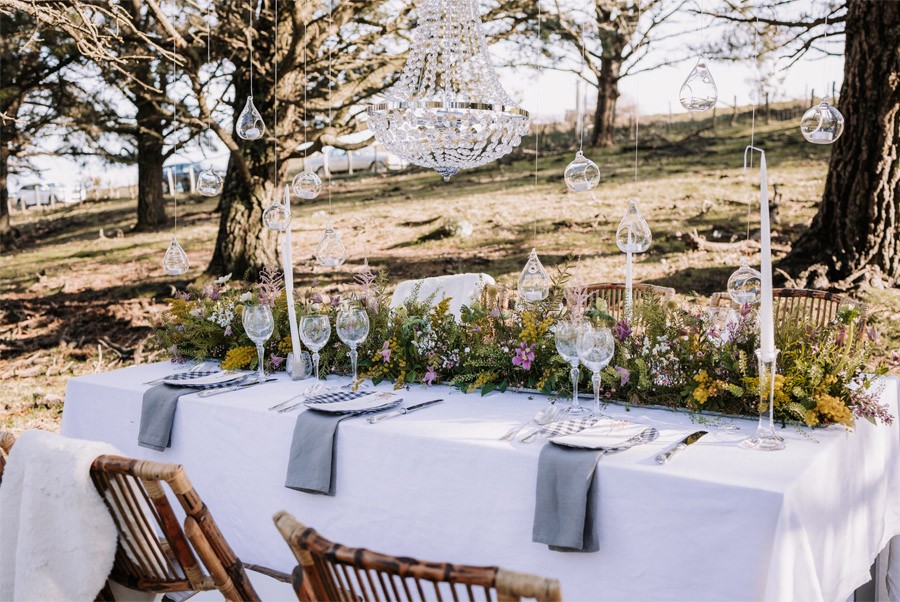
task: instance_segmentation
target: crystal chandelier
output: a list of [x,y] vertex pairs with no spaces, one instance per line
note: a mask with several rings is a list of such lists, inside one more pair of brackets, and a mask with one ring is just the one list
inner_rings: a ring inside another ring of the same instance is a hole
[[368,107],[368,125],[378,141],[390,151],[413,164],[434,169],[447,181],[462,169],[476,167],[493,161],[509,153],[528,131],[528,113],[517,106],[501,87],[488,52],[476,0],[420,0],[419,18],[408,60],[396,84],[385,93],[385,101]]

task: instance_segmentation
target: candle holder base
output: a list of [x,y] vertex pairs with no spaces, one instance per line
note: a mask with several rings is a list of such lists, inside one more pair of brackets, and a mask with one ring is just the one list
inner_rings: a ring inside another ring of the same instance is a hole
[[300,356],[296,361],[292,352],[288,354],[286,361],[286,371],[292,380],[304,380],[309,378],[311,374],[312,359],[307,351],[301,351]]
[[779,350],[775,349],[771,352],[765,354],[760,350],[756,351],[759,364],[759,403],[760,417],[757,432],[752,436],[740,442],[740,447],[762,451],[776,451],[785,449],[784,439],[776,435],[774,429],[774,401],[775,379],[777,368],[777,358]]
[[759,433],[740,442],[740,447],[747,449],[752,449],[762,451],[776,451],[785,449],[785,444],[783,438],[773,434],[767,435],[762,435]]

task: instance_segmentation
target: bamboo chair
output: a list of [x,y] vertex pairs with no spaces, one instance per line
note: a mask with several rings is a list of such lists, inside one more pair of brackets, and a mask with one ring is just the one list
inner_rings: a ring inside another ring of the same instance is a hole
[[[603,299],[608,307],[607,312],[617,321],[624,317],[625,295],[625,283],[599,283],[586,286],[589,297],[588,306],[592,306],[597,298]],[[672,288],[640,283],[634,283],[632,287],[633,302],[637,304],[642,300],[654,298],[664,303],[672,299],[676,291]]]
[[856,308],[860,314],[857,321],[855,335],[858,342],[864,334],[867,315],[867,305],[857,301],[846,295],[817,290],[781,288],[773,290],[774,310],[776,327],[782,324],[799,320],[813,327],[821,327],[827,325],[835,319],[839,310],[848,306]]
[[448,597],[454,601],[483,599],[501,602],[515,602],[526,598],[544,602],[561,602],[560,581],[491,567],[482,567],[424,562],[409,558],[388,556],[360,548],[348,548],[325,539],[313,529],[302,524],[286,511],[275,513],[275,524],[289,545],[299,563],[293,572],[293,586],[301,602],[328,601],[348,602],[367,601],[405,601],[432,599],[440,601]]
[[8,456],[16,439],[15,435],[9,432],[0,432],[0,482],[2,478]]
[[[204,503],[192,486],[182,466],[104,455],[96,458],[91,467],[91,476],[97,489],[108,506],[119,533],[119,544],[110,580],[135,590],[174,594],[174,598],[183,599],[185,593],[217,589],[229,601],[256,601],[260,599],[247,577],[242,564],[225,540]],[[182,507],[186,516],[183,531],[163,487],[165,482]],[[115,600],[108,583],[97,600]]]

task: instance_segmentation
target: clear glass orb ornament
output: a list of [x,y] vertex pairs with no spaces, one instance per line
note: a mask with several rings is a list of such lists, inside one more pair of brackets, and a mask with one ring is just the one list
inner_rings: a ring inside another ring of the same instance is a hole
[[619,249],[625,253],[643,253],[648,249],[652,241],[652,234],[648,224],[637,207],[637,200],[633,198],[628,201],[628,208],[617,229],[616,236],[616,242]]
[[698,61],[685,80],[680,91],[680,102],[685,109],[692,112],[697,112],[711,109],[717,103],[718,91],[713,77],[703,58],[699,57]]
[[215,171],[211,167],[207,167],[200,172],[197,178],[197,190],[201,195],[211,197],[221,194],[223,188],[224,182],[223,178]]
[[830,144],[834,142],[842,135],[844,128],[844,118],[837,108],[829,103],[827,96],[816,106],[811,108],[802,115],[800,128],[804,137],[808,142],[816,144]]
[[341,240],[339,235],[334,229],[331,222],[327,222],[325,231],[319,244],[316,250],[316,258],[319,264],[326,267],[336,267],[341,265],[345,262],[346,256],[346,249]]
[[758,302],[760,296],[761,282],[761,273],[757,270],[749,266],[747,258],[742,257],[740,267],[729,277],[727,285],[727,291],[731,299],[736,303],[742,306],[754,304]]
[[575,158],[569,163],[565,170],[564,177],[568,189],[574,192],[584,192],[594,189],[598,184],[600,180],[600,170],[596,163],[584,156],[583,152],[580,149],[576,154]]
[[251,141],[261,139],[265,133],[266,128],[261,115],[254,105],[252,96],[248,96],[245,106],[237,119],[236,128],[236,133],[241,139]]
[[289,187],[285,186],[284,201],[280,202],[276,199],[266,208],[263,214],[263,222],[266,227],[274,231],[283,232],[287,230],[291,222],[290,201]]
[[536,251],[533,247],[518,280],[518,291],[520,295],[525,301],[530,302],[540,301],[548,298],[551,281],[538,256]]
[[163,268],[166,274],[173,276],[181,275],[187,272],[189,268],[189,262],[186,253],[178,242],[174,234],[163,259]]
[[316,173],[309,171],[303,171],[294,176],[291,186],[295,195],[299,198],[304,199],[314,199],[321,193],[322,183],[320,178]]

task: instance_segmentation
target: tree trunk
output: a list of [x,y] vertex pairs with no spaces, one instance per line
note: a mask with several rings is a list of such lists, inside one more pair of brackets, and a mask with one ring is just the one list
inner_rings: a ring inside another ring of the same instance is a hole
[[875,286],[900,286],[900,158],[897,153],[900,140],[900,48],[900,3],[849,0],[846,24],[846,40],[844,78],[838,107],[845,119],[845,132],[833,145],[822,203],[808,230],[800,237],[784,263],[797,271],[807,268],[801,276],[806,286],[850,288],[867,282]]
[[621,69],[621,58],[615,57],[602,57],[601,62],[601,70],[598,76],[598,94],[593,128],[590,141],[591,147],[608,147],[614,145],[615,107],[619,96],[618,85]]
[[[8,169],[9,153],[6,146],[7,132],[3,131],[0,135],[0,165],[0,251],[10,250],[15,246],[14,233],[10,222],[9,205],[8,180]],[[6,130],[6,127],[0,119],[0,130]]]
[[138,195],[137,222],[134,231],[148,231],[155,230],[165,225],[167,220],[162,192],[164,155],[163,157],[164,118],[157,104],[147,98],[140,98],[137,102],[137,136]]

